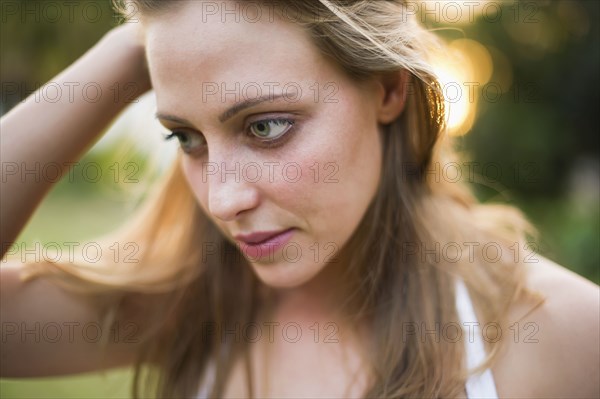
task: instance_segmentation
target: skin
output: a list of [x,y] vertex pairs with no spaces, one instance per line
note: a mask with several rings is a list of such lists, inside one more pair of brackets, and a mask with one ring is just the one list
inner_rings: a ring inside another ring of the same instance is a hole
[[[321,250],[317,263],[308,255],[293,263],[287,262],[278,250],[273,260],[249,262],[258,276],[267,285],[281,289],[281,301],[268,321],[282,325],[293,320],[307,333],[316,322],[322,328],[329,321],[335,320],[340,345],[311,342],[314,335],[305,334],[297,343],[279,339],[269,344],[262,340],[250,350],[255,372],[254,387],[260,397],[309,397],[315,395],[337,397],[358,397],[371,377],[362,360],[361,343],[369,334],[346,326],[326,306],[327,293],[336,287],[335,280],[343,265],[328,265],[323,256],[324,243],[334,243],[338,249],[346,242],[362,218],[377,189],[381,172],[381,124],[390,122],[402,112],[404,101],[402,84],[407,79],[403,75],[379,77],[362,84],[352,81],[332,62],[320,54],[307,35],[295,25],[279,20],[255,23],[222,23],[216,18],[197,23],[202,16],[198,3],[193,3],[148,22],[146,48],[152,82],[156,92],[159,114],[173,116],[187,123],[176,123],[163,116],[160,120],[168,129],[184,131],[189,143],[204,144],[208,151],[183,155],[182,162],[185,176],[202,209],[229,239],[241,232],[296,228],[292,241],[300,246],[303,254],[312,254],[310,247],[317,243]],[[574,317],[565,312],[570,302],[551,300],[529,314],[532,305],[522,304],[512,308],[511,318],[522,323],[533,322],[541,329],[538,344],[509,343],[493,369],[498,392],[503,397],[536,397],[584,395],[598,391],[589,374],[574,371],[564,372],[565,353],[560,348],[565,345],[586,365],[584,370],[597,370],[597,349],[587,351],[582,342],[597,341],[598,321],[596,316]],[[243,96],[230,95],[223,100],[219,95],[204,97],[202,82],[213,82],[231,89],[253,82],[264,88],[266,82],[298,82],[306,94],[315,81],[321,88],[328,82],[335,82],[337,103],[315,102],[312,96],[303,95],[299,101],[266,103],[243,111],[224,124],[218,116]],[[559,281],[563,292],[577,292],[577,303],[595,304],[587,309],[597,309],[598,290],[596,286],[540,257],[540,264],[529,268],[529,286],[550,298],[556,298],[555,286]],[[291,161],[300,165],[303,178],[292,184],[276,172],[274,182],[264,178],[269,173],[263,169],[263,180],[251,182],[217,174],[206,177],[206,161],[232,169],[234,164],[277,162],[284,164]],[[295,119],[291,137],[280,146],[269,148],[259,146],[244,133],[249,123],[274,115]],[[244,397],[246,393],[244,366],[240,361],[232,372],[225,397]],[[313,164],[324,165],[333,161],[338,168],[337,183],[314,182]],[[584,323],[591,328],[566,332],[567,326]],[[549,360],[545,365],[538,361],[542,356]],[[526,365],[515,370],[514,364]],[[339,387],[350,387],[342,393]]]
[[[255,46],[261,34],[255,25],[190,24],[194,10],[189,8],[184,15],[175,11],[147,24],[148,54],[160,110],[188,118],[189,129],[204,132],[210,150],[209,157],[231,161],[294,160],[304,167],[314,160],[339,162],[338,184],[330,185],[301,180],[291,185],[278,180],[271,183],[198,182],[200,158],[183,158],[186,175],[204,209],[228,237],[246,229],[270,229],[294,226],[300,231],[294,239],[302,244],[326,236],[342,242],[362,214],[373,193],[379,170],[365,161],[379,160],[377,124],[390,123],[403,109],[402,75],[379,77],[361,86],[348,80],[335,66],[319,56],[295,26],[275,23],[267,26],[272,34]],[[520,339],[514,340],[514,331],[504,331],[502,339],[509,340],[492,370],[500,398],[578,398],[599,397],[599,287],[538,255],[539,263],[527,264],[527,286],[547,298],[543,304],[532,309],[531,304],[518,303],[510,309],[509,319],[520,324]],[[368,368],[361,364],[360,341],[339,323],[335,337],[339,346],[324,341],[332,330],[324,325],[334,320],[331,313],[323,309],[325,293],[333,287],[340,265],[294,264],[285,269],[278,258],[270,264],[251,264],[259,276],[286,294],[269,321],[282,325],[291,321],[300,324],[304,333],[298,342],[282,341],[280,328],[273,343],[263,340],[252,347],[251,359],[255,367],[254,384],[257,397],[358,397],[368,378]],[[0,119],[3,162],[62,163],[76,160],[101,135],[107,124],[127,103],[115,103],[110,95],[97,104],[81,98],[56,103],[28,100]],[[337,82],[339,103],[301,103],[256,109],[248,112],[289,112],[293,107],[309,126],[280,148],[258,149],[240,137],[242,121],[220,126],[218,116],[228,103],[202,101],[195,78],[235,81],[290,81],[298,78]],[[102,358],[105,367],[131,366],[139,349],[135,344],[112,344],[105,348],[78,340],[66,343],[21,339],[17,333],[0,343],[0,377],[39,377],[99,370]],[[20,280],[21,266],[18,261],[5,263],[0,269],[0,311],[3,323],[68,322],[101,323],[100,314],[105,304],[86,301],[84,297],[61,289],[52,279],[42,277],[26,284]],[[144,49],[135,39],[133,26],[122,26],[111,31],[92,49],[53,81],[97,81],[107,93],[115,83],[137,82],[140,94],[151,86],[144,65]],[[48,182],[32,180],[23,181],[13,176],[1,181],[2,242],[13,241],[49,188]],[[116,320],[122,325],[137,323],[141,331],[163,299],[139,293],[127,298],[128,307]],[[246,396],[243,363],[233,368],[224,397]],[[177,63],[161,77],[157,61],[168,63],[171,56]],[[531,338],[525,323],[535,323],[538,332]],[[313,342],[315,322],[319,323],[319,343]],[[306,203],[318,198],[322,207],[311,208]],[[167,59],[159,60],[159,40],[163,40],[162,53]],[[162,20],[165,37],[155,33]],[[190,49],[201,50],[206,57],[196,56]],[[203,37],[203,41],[192,41],[190,37]],[[267,45],[270,50],[254,54]],[[333,145],[324,151],[324,141]],[[345,143],[343,150],[334,144]]]
[[[162,124],[185,140],[194,151],[182,156],[183,171],[190,187],[205,213],[233,243],[235,234],[295,228],[291,241],[301,252],[292,247],[285,257],[281,248],[270,257],[249,259],[256,274],[267,285],[280,288],[297,288],[311,280],[324,269],[332,254],[341,248],[356,228],[373,198],[380,180],[382,151],[379,124],[390,110],[384,102],[385,86],[374,80],[360,84],[353,81],[332,62],[321,55],[306,33],[297,26],[283,20],[263,18],[260,23],[238,22],[222,23],[218,15],[207,19],[196,1],[173,12],[150,21],[146,30],[148,64],[157,97],[158,117]],[[289,118],[295,122],[281,127],[276,131],[288,131],[282,136],[284,143],[268,148],[249,129],[249,125],[268,118]],[[282,99],[263,103],[243,110],[224,123],[219,116],[238,102],[269,93],[269,82],[277,82],[274,94],[288,94]],[[208,94],[211,87],[233,89],[233,95]],[[289,82],[300,89],[298,96],[282,90]],[[260,165],[261,179],[255,182],[256,168],[246,169],[246,165]],[[258,86],[261,90],[235,91],[236,83],[240,88]],[[236,164],[240,167],[239,179],[225,170],[235,170]],[[316,102],[314,84],[323,91]],[[289,164],[298,165],[302,176],[296,181],[297,169]],[[206,23],[196,23],[204,16]]]
[[[334,310],[339,294],[336,279],[344,265],[327,262],[347,241],[358,225],[374,197],[380,181],[382,156],[381,123],[388,123],[401,113],[405,98],[397,83],[406,75],[378,77],[359,84],[351,79],[333,62],[322,55],[306,32],[295,25],[279,19],[265,19],[258,23],[236,22],[222,24],[218,15],[201,24],[196,23],[204,16],[198,1],[146,22],[146,47],[149,69],[157,99],[157,114],[162,124],[184,140],[184,148],[194,150],[183,155],[181,160],[186,180],[204,212],[230,241],[236,234],[295,228],[291,241],[301,249],[302,256],[290,263],[278,249],[272,258],[248,260],[254,272],[265,284],[278,290],[279,298],[276,309],[263,320],[283,326],[290,322],[298,323],[303,333],[299,341],[291,342],[281,338],[281,330],[276,330],[274,343],[263,340],[253,347],[251,358],[258,371],[256,386],[259,396],[295,394],[310,397],[317,385],[322,393],[335,397],[359,396],[367,380],[358,336],[365,333],[344,324]],[[206,95],[207,82],[221,88],[249,87],[252,83],[266,89],[269,82],[277,82],[280,88],[291,82],[301,88],[298,102],[284,99],[247,108],[224,123],[219,116],[238,102],[259,94],[268,94],[268,90],[226,95]],[[249,124],[272,117],[293,119],[294,123],[281,144],[268,148],[248,132]],[[260,181],[249,181],[242,172],[239,181],[231,174],[208,174],[207,163],[215,165],[221,170],[234,170],[236,163],[242,169],[250,163],[284,165],[294,163],[300,166],[301,178],[293,182],[294,170],[285,174],[282,167],[275,167],[273,176],[265,166]],[[245,396],[243,367],[240,363],[233,372],[226,396]],[[316,102],[311,86],[315,85],[323,91]],[[317,358],[321,367],[306,376]],[[315,345],[315,322],[321,336]],[[332,333],[337,345],[324,341]],[[340,387],[350,387],[348,391],[340,392]],[[307,385],[305,377],[316,383]],[[319,176],[314,175],[318,163]]]

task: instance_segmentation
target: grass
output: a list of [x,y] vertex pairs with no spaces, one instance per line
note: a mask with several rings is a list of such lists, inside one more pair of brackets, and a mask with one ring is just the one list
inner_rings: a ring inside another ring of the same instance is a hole
[[69,399],[83,399],[130,398],[130,386],[133,374],[131,369],[117,369],[106,372],[105,374],[99,373],[76,375],[76,376],[28,379],[0,379],[0,397],[4,399],[44,398]]

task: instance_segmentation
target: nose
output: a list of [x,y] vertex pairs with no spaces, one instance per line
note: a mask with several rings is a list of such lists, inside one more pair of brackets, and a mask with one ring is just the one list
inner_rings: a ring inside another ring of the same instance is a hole
[[258,206],[260,198],[258,188],[255,183],[245,178],[242,167],[239,162],[212,162],[212,172],[208,174],[208,209],[211,214],[222,221],[227,222],[235,220],[238,216]]

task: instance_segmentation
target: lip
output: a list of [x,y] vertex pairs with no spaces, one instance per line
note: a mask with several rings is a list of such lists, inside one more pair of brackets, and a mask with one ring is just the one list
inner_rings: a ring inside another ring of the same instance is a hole
[[239,234],[234,237],[236,240],[249,245],[254,245],[259,244],[285,232],[292,229],[285,230],[273,231],[257,232],[248,234]]
[[239,234],[234,237],[239,244],[240,250],[244,252],[249,258],[259,259],[268,256],[272,256],[274,252],[285,245],[291,238],[295,230],[294,228],[277,231],[257,232],[248,234]]

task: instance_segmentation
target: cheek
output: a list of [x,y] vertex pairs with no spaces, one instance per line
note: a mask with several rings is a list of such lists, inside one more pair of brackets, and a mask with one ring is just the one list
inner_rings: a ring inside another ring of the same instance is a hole
[[183,155],[181,161],[182,171],[187,183],[188,184],[198,203],[205,213],[208,214],[208,184],[204,182],[206,179],[203,170],[199,163]]
[[309,139],[303,141],[300,149],[295,149],[293,158],[301,167],[302,178],[298,183],[282,184],[272,188],[271,193],[281,205],[306,218],[307,224],[319,240],[334,241],[341,246],[358,225],[375,194],[379,183],[381,172],[381,140],[375,117],[364,112],[354,117],[357,107],[356,103],[340,103],[326,111],[327,120],[319,119],[319,125],[314,127]]
[[[298,227],[308,230],[316,241],[333,242],[341,246],[358,225],[376,191],[379,182],[381,169],[381,143],[375,117],[365,112],[355,112],[361,105],[356,101],[341,101],[322,109],[322,113],[304,128],[295,144],[268,155],[255,153],[252,160],[261,166],[273,161],[278,164],[270,174],[268,167],[263,168],[261,181],[247,185],[245,189],[259,190],[261,199],[259,207],[253,212],[274,222],[280,215],[283,222],[298,223]],[[201,161],[183,155],[181,162],[183,174],[201,208],[210,218],[209,205],[209,186]]]

